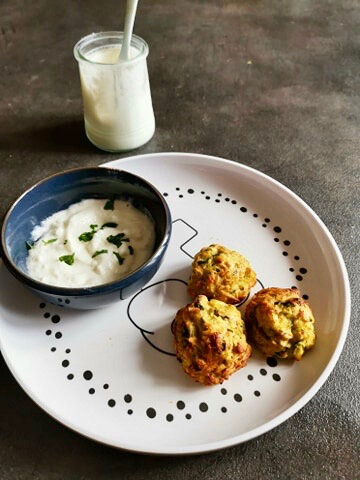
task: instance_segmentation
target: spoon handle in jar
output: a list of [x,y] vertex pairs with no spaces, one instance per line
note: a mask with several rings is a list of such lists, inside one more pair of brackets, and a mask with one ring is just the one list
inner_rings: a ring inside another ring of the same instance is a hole
[[119,61],[124,60],[128,60],[130,57],[130,50],[131,40],[134,24],[137,8],[138,0],[127,0],[126,5],[125,21],[123,42],[121,47],[121,51],[119,57]]

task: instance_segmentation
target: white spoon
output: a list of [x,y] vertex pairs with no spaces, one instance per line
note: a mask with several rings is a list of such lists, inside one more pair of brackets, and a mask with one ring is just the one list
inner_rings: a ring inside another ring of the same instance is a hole
[[138,0],[127,0],[126,5],[124,33],[123,41],[118,61],[120,62],[124,60],[128,60],[130,57],[130,50],[131,40],[134,24],[138,2]]

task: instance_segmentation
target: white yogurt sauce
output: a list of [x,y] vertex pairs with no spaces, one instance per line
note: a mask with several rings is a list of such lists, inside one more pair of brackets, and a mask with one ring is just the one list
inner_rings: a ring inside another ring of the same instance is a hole
[[[106,150],[115,151],[121,151],[134,149],[147,142],[153,135],[155,128],[155,123],[146,61],[145,57],[134,62],[117,63],[120,52],[120,47],[104,47],[87,53],[87,60],[94,63],[81,62],[79,66],[84,108],[84,114],[86,131],[89,138],[95,145]],[[130,53],[130,58],[138,57],[140,51],[131,46]]]
[[[40,225],[35,227],[32,233],[32,239],[35,243],[28,253],[27,265],[28,273],[31,277],[42,282],[63,287],[88,287],[102,284],[120,279],[136,269],[149,259],[154,249],[155,237],[155,231],[152,219],[129,202],[122,200],[114,200],[112,209],[104,209],[107,200],[91,199],[86,199],[52,215],[43,221]],[[110,226],[103,226],[110,223]]]

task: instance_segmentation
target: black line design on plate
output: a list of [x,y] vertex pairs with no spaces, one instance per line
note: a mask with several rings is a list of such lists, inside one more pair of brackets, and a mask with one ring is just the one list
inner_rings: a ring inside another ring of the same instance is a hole
[[184,280],[173,278],[172,278],[159,281],[145,287],[135,294],[130,301],[127,307],[127,313],[128,317],[131,322],[141,333],[146,342],[155,349],[161,353],[171,356],[176,356],[175,352],[169,352],[159,347],[152,342],[146,335],[154,335],[156,332],[145,329],[141,327],[136,323],[131,315],[130,310],[132,304],[137,297],[143,292],[157,285],[167,282],[179,282],[186,286],[187,284]]
[[[155,349],[159,352],[169,356],[176,356],[175,352],[170,352],[159,347],[147,336],[151,335],[155,335],[155,332],[141,327],[136,323],[130,312],[131,306],[136,298],[143,292],[150,288],[165,282],[179,282],[187,287],[187,282],[181,279],[174,278],[170,278],[160,281],[156,282],[143,288],[132,297],[127,307],[127,313],[128,317],[131,322],[140,332],[146,342]],[[178,218],[171,223],[175,224],[177,222],[181,222],[191,229],[194,233],[183,243],[180,246],[180,250],[193,260],[193,256],[184,249],[185,245],[198,235],[198,230],[197,230],[187,222],[181,218]],[[170,327],[173,332],[173,321]],[[123,299],[121,291],[120,293],[120,298]]]
[[194,238],[198,235],[198,231],[192,226],[184,220],[180,218],[179,218],[171,222],[174,224],[179,221],[182,222],[195,232],[191,237],[182,244],[180,246],[180,250],[192,259],[195,258],[187,252],[184,248],[184,246],[188,243]]
[[250,292],[249,292],[246,297],[242,300],[241,301],[241,302],[234,304],[236,307],[239,307],[245,303],[246,303],[250,296]]

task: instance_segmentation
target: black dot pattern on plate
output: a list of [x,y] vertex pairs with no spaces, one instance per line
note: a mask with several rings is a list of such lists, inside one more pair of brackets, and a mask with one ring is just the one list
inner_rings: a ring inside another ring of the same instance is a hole
[[[55,324],[60,322],[61,318],[56,314],[51,316],[50,312],[45,312],[43,317],[47,318],[51,317],[51,321]],[[150,407],[146,409],[146,415],[153,420],[157,415],[155,408]],[[266,360],[269,367],[276,367],[278,363],[275,357],[270,357]],[[83,371],[83,379],[90,381],[93,377],[93,373],[89,370]],[[200,411],[204,413],[208,411],[209,407],[207,403],[201,402],[198,407]],[[176,404],[178,410],[185,410],[185,402],[179,399]],[[130,394],[125,394],[123,398],[124,402],[128,404],[132,402],[133,398]],[[167,413],[165,418],[167,422],[173,422],[175,416],[171,413]],[[235,402],[240,403],[243,399],[239,393],[235,393],[233,396]],[[265,217],[261,225],[265,229],[271,221],[269,217]],[[238,201],[225,196],[224,201],[236,205]],[[116,401],[112,398],[107,401],[108,407],[115,407]],[[259,370],[260,375],[265,376],[269,373],[264,367]],[[281,380],[280,375],[274,373],[272,376],[273,380],[277,382]],[[224,197],[220,191],[215,199],[216,204],[221,202],[220,197]],[[58,303],[62,303],[71,304],[70,300],[58,298]],[[204,195],[206,200],[210,200],[211,196],[204,191],[200,191],[201,195]],[[62,360],[62,366],[66,368],[71,364],[68,360]],[[272,230],[277,233],[283,232],[280,226],[275,226]],[[196,192],[192,187],[184,191],[192,195]],[[303,274],[307,273],[307,268],[301,267],[298,272]],[[227,388],[220,388],[221,395],[227,395]],[[248,210],[245,206],[241,206],[240,211],[245,214]],[[54,336],[58,339],[62,337],[62,332],[56,332]],[[185,413],[185,419],[190,420],[193,416],[189,413]],[[292,243],[288,239],[282,242],[287,247]],[[261,397],[260,391],[256,390],[253,392],[256,397]],[[228,412],[227,407],[223,406],[220,409],[222,413]],[[74,374],[71,373],[66,376],[70,380],[74,379]],[[90,388],[88,391],[92,396],[95,392],[95,388]],[[38,305],[42,309],[46,307],[46,303],[43,302]],[[254,380],[254,376],[250,374],[246,377],[251,381]],[[105,390],[109,389],[109,384],[105,383],[102,388]],[[304,278],[300,275],[296,275],[297,280],[301,281]],[[134,410],[128,409],[126,414],[132,415]],[[251,215],[255,218],[260,217],[256,212]],[[288,252],[283,250],[282,256],[288,256]],[[275,236],[274,240],[276,243],[280,242],[279,238]],[[179,193],[177,197],[183,198],[185,194]],[[169,192],[163,192],[163,196],[169,196]],[[295,269],[292,266],[289,271],[294,273]],[[47,330],[45,334],[51,335],[51,330]],[[309,299],[308,295],[304,294],[302,298]],[[65,353],[71,352],[70,348],[66,348]],[[299,261],[300,257],[296,255],[294,259]],[[56,348],[52,346],[51,351],[55,352]],[[176,191],[180,192],[180,187],[176,187]]]
[[310,297],[306,294],[302,295],[302,297],[304,300],[308,300],[309,298]]
[[176,403],[178,409],[181,410],[183,410],[185,407],[185,403],[182,401],[181,400],[177,401],[177,405]]
[[87,370],[83,372],[83,375],[84,379],[88,381],[92,379],[93,377],[93,373],[89,370]]
[[[262,228],[266,228],[271,221],[269,217],[265,217],[262,224]],[[228,197],[225,197],[224,200],[233,204],[237,204],[237,200],[233,199],[232,200]],[[277,233],[282,232],[282,228],[277,225],[272,229]],[[283,242],[284,245],[288,246],[291,244],[290,240],[285,239]],[[195,193],[193,188],[188,188],[186,193],[193,194]],[[243,206],[239,208],[243,213],[247,212],[247,208]],[[284,256],[288,256],[288,252],[283,250],[282,255]],[[306,269],[302,267],[302,271],[300,268],[300,273],[306,273]],[[280,238],[276,237],[274,239],[275,242],[280,242]],[[208,200],[212,199],[208,194],[204,197]],[[221,203],[218,197],[215,200],[216,203]],[[253,212],[253,217],[257,218],[258,214]],[[216,196],[221,197],[224,195],[220,192]],[[300,256],[294,256],[295,260],[299,260]],[[201,195],[205,195],[206,191],[201,191]],[[180,187],[176,187],[176,191],[180,191]],[[183,198],[183,194],[179,194],[179,198]],[[295,270],[291,268],[289,269],[292,273]],[[167,195],[167,192],[164,192],[164,195]]]
[[146,410],[146,412],[147,416],[152,419],[156,417],[156,410],[153,408],[151,407]]
[[291,286],[291,289],[295,289],[296,291],[297,287],[295,286]]
[[202,401],[199,405],[199,410],[204,413],[208,411],[208,407],[207,403],[203,402]]
[[268,357],[266,361],[267,361],[267,364],[271,367],[276,367],[278,364],[278,362],[276,358],[272,357]]

